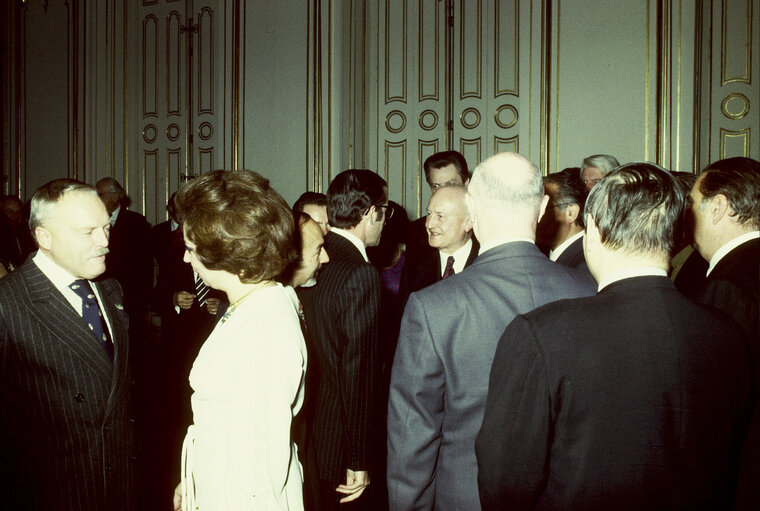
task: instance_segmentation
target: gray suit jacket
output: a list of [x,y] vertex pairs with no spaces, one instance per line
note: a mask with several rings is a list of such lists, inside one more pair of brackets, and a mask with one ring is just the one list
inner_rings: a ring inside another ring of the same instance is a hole
[[72,306],[30,258],[21,268],[0,280],[0,503],[13,510],[134,510],[135,451],[128,370],[127,318],[124,312],[115,305],[123,303],[118,282],[110,279],[97,284],[111,327],[116,352],[113,365],[101,345]]
[[514,242],[496,247],[480,254],[471,266],[459,274],[412,294],[405,311],[392,372],[388,416],[388,482],[390,509],[459,509],[476,510],[480,508],[474,442],[481,425],[488,386],[488,378],[498,340],[506,327],[516,315],[527,312],[541,305],[564,298],[593,295],[597,287],[589,275],[552,262],[532,243]]

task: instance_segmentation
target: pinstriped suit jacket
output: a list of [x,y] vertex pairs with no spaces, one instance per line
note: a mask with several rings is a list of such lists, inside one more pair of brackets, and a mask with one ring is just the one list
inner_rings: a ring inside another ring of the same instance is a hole
[[111,325],[115,348],[115,362],[111,363],[102,347],[77,312],[30,258],[23,266],[0,281],[0,506],[16,510],[134,510],[135,453],[128,367],[127,321],[125,313],[115,306],[123,302],[118,282],[111,279],[96,283]]
[[358,470],[372,470],[376,461],[374,450],[382,444],[381,429],[377,428],[380,360],[378,353],[380,338],[380,315],[382,284],[377,270],[364,260],[357,248],[346,239],[334,233],[328,233],[325,239],[325,247],[330,259],[319,275],[317,283],[313,288],[300,288],[310,343],[309,350],[310,370],[316,360],[319,372],[318,387],[305,390],[307,399],[316,399],[315,415],[310,422],[310,440],[313,446],[319,479],[331,482],[344,482],[347,468]]

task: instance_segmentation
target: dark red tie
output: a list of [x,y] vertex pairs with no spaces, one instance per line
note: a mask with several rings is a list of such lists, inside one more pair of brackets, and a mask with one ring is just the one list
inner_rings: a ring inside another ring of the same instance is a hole
[[454,263],[454,257],[450,255],[447,259],[446,267],[445,267],[442,278],[445,279],[455,274],[453,267]]

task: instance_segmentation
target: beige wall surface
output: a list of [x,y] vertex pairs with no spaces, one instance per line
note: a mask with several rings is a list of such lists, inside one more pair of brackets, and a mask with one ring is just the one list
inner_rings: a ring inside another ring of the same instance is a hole
[[596,0],[313,0],[305,1],[177,0],[27,1],[3,0],[2,39],[2,191],[28,198],[37,186],[62,174],[92,182],[110,175],[125,183],[135,208],[155,223],[164,219],[165,198],[188,179],[216,168],[257,170],[269,178],[290,204],[306,189],[324,191],[335,173],[350,167],[371,168],[388,180],[392,198],[405,205],[413,218],[423,211],[429,195],[421,169],[422,160],[434,151],[452,148],[465,152],[471,167],[496,151],[518,149],[548,173],[579,164],[582,157],[596,152],[611,153],[623,161],[646,159],[676,170],[697,171],[716,159],[740,154],[760,158],[760,54],[760,8],[757,0],[639,0],[627,3]]

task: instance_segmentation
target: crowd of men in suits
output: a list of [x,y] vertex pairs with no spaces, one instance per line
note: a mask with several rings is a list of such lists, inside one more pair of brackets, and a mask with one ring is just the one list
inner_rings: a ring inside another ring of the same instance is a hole
[[[737,157],[712,163],[687,185],[657,164],[638,162],[621,165],[612,155],[593,155],[576,167],[546,176],[527,159],[516,153],[495,154],[471,171],[460,153],[448,150],[429,157],[422,166],[432,193],[425,216],[408,227],[395,311],[389,311],[378,269],[371,264],[366,250],[380,243],[384,227],[396,210],[389,202],[387,183],[374,171],[350,169],[335,176],[325,195],[307,191],[293,206],[302,257],[280,277],[299,305],[309,352],[305,404],[292,429],[304,469],[306,509],[755,509],[760,503],[760,409],[757,405],[760,362],[760,162]],[[224,296],[207,287],[182,260],[185,250],[181,224],[170,198],[169,220],[151,229],[144,217],[127,209],[120,183],[107,177],[94,187],[66,178],[42,186],[31,200],[29,227],[38,248],[0,283],[0,501],[17,509],[168,509],[184,429],[190,422],[188,374],[195,356],[226,306]],[[162,316],[160,347],[161,391],[141,381],[156,355],[145,347],[147,310]],[[14,250],[23,248],[12,199],[0,203],[14,241]],[[686,250],[677,285],[670,278],[672,256]],[[138,498],[139,479],[150,490]],[[166,501],[147,502],[165,490]]]

